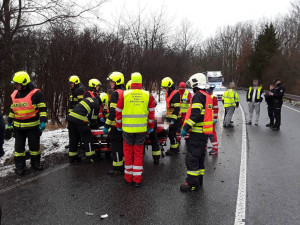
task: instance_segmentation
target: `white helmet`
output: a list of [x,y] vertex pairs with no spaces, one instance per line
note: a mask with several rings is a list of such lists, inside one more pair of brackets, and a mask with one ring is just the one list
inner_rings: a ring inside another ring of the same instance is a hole
[[207,87],[206,76],[202,73],[197,73],[193,75],[189,78],[188,82],[189,86],[193,87],[191,88],[197,87],[201,89],[206,89]]

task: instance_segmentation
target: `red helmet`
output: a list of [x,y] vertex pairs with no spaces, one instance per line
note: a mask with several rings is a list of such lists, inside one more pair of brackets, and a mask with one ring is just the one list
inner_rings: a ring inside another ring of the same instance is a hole
[[186,88],[186,84],[184,82],[180,82],[179,84],[179,88]]

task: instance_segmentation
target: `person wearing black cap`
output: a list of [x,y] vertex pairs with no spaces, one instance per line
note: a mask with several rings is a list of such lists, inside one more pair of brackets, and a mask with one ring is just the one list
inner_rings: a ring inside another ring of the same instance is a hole
[[282,83],[281,79],[277,78],[274,80],[275,87],[273,92],[270,92],[270,95],[273,96],[274,110],[275,123],[272,129],[274,131],[278,131],[280,130],[281,120],[281,109],[283,102],[283,98],[285,91],[285,89]]

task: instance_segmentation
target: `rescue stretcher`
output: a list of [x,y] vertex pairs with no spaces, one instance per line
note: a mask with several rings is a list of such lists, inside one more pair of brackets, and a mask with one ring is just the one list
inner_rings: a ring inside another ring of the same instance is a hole
[[[101,155],[99,154],[104,153],[106,157],[109,157],[111,152],[111,146],[110,141],[109,134],[104,134],[103,130],[103,126],[99,128],[91,130],[93,137],[93,148],[96,152],[97,155]],[[157,123],[157,127],[156,131],[158,139],[158,143],[161,151],[162,157],[164,157],[164,148],[167,144],[168,133],[168,129],[169,125],[166,123],[164,118],[159,117],[157,118],[156,119]],[[146,138],[145,145],[145,149],[148,149],[149,146],[151,146],[151,141],[149,135],[147,135]],[[180,144],[181,138],[179,130],[176,134],[177,140]],[[189,132],[186,137],[185,135],[185,139],[186,141],[189,137]]]

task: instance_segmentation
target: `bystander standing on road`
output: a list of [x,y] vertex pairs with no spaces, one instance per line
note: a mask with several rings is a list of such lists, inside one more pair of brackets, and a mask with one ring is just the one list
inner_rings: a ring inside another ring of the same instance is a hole
[[283,98],[285,91],[285,89],[282,83],[281,79],[277,78],[274,81],[275,87],[273,92],[270,92],[270,95],[273,96],[274,106],[274,111],[275,123],[273,128],[271,129],[274,131],[278,131],[280,130],[281,120],[281,110],[283,102]]
[[230,89],[226,90],[223,95],[222,97],[222,101],[224,105],[225,111],[225,116],[224,120],[223,127],[229,128],[233,128],[234,127],[231,123],[231,120],[233,116],[235,109],[239,107],[239,96],[237,92],[235,90],[235,84],[234,82],[230,82]]
[[256,115],[255,122],[256,127],[258,124],[260,113],[260,105],[263,99],[262,96],[263,92],[262,90],[262,86],[259,86],[258,80],[254,78],[253,82],[253,86],[250,86],[247,92],[247,94],[246,96],[248,104],[249,114],[247,125],[252,125],[252,124],[253,113],[255,109],[255,112]]
[[267,104],[268,116],[270,120],[270,121],[267,125],[266,123],[266,127],[270,127],[272,129],[274,125],[274,101],[273,96],[270,95],[270,92],[274,93],[274,86],[275,88],[274,84],[271,84],[269,90],[270,91],[265,91],[265,100]]

